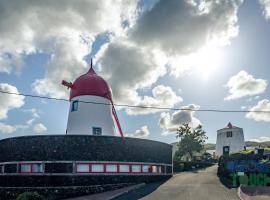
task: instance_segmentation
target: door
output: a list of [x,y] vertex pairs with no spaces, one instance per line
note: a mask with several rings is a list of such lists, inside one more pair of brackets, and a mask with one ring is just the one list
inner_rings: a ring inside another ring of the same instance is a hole
[[228,146],[224,146],[223,149],[223,155],[229,155],[230,147]]

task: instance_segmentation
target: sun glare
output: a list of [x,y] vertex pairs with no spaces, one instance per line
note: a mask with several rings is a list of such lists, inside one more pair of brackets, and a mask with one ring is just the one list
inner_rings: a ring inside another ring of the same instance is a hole
[[210,77],[214,75],[216,71],[220,68],[221,60],[221,53],[220,49],[215,47],[210,47],[208,46],[203,48],[193,55],[193,65],[196,70],[202,78],[202,79],[207,81]]

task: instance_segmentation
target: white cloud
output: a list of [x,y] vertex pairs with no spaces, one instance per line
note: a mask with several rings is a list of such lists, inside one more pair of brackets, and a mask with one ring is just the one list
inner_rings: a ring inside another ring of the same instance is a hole
[[86,66],[83,60],[90,52],[92,44],[97,35],[107,33],[117,36],[123,35],[125,31],[121,24],[127,21],[131,26],[137,17],[136,10],[137,0],[108,0],[104,1],[94,0],[79,0],[75,2],[71,0],[60,1],[48,0],[45,2],[41,0],[34,1],[28,0],[22,0],[20,1],[0,1],[1,12],[0,17],[0,72],[10,73],[15,69],[19,69],[25,56],[38,53],[45,53],[51,56],[50,62],[46,64],[47,67],[45,76],[37,80],[33,83],[33,90],[39,94],[57,97],[66,97],[67,93],[60,85],[62,79],[73,79],[81,74]]
[[0,132],[5,133],[12,133],[16,131],[16,127],[10,125],[0,122]]
[[259,0],[259,2],[263,10],[263,14],[266,19],[269,20],[270,18],[270,0]]
[[267,137],[263,136],[255,139],[250,139],[249,141],[257,142],[261,143],[259,142],[265,142],[270,141],[270,137]]
[[[24,97],[22,96],[12,94],[8,94],[0,93],[0,119],[6,119],[7,117],[8,111],[12,109],[19,108],[24,105]],[[6,83],[0,83],[0,90],[3,91],[13,93],[19,93],[16,87]]]
[[45,125],[41,123],[38,123],[33,126],[33,131],[36,133],[42,133],[46,131],[47,131],[47,129]]
[[[256,104],[258,105],[253,106],[250,110],[255,112],[250,112],[246,114],[246,117],[250,119],[252,119],[256,121],[261,121],[270,122],[270,101],[267,99],[263,99]],[[267,112],[256,112],[257,111],[269,111]]]
[[194,117],[194,113],[196,112],[191,110],[197,110],[201,107],[199,105],[191,104],[186,106],[180,107],[187,110],[182,110],[176,111],[171,114],[169,112],[165,112],[161,113],[159,121],[159,125],[165,132],[163,133],[164,135],[177,131],[180,125],[188,123],[190,127],[195,128],[199,125],[201,125],[202,124],[198,118]]
[[126,134],[124,135],[128,137],[143,138],[147,138],[150,134],[150,133],[147,126],[142,126],[141,129],[136,130],[134,133]]
[[[159,86],[154,87],[152,91],[152,96],[143,96],[136,105],[138,106],[147,107],[172,107],[178,103],[183,101],[181,97],[176,95],[175,93],[170,87],[162,85],[157,85]],[[131,115],[146,114],[158,112],[162,111],[160,109],[150,108],[126,108],[127,114]]]
[[229,90],[230,95],[225,98],[225,100],[230,100],[239,98],[247,96],[251,96],[263,93],[265,90],[267,86],[267,81],[262,79],[257,79],[252,76],[245,71],[240,71],[239,73],[231,77],[225,86],[230,89]]
[[[146,106],[168,106],[170,107],[183,100],[182,98],[176,95],[170,87],[161,85],[155,87],[152,91],[153,96],[139,96],[138,90],[143,89],[149,89],[153,83],[155,83],[159,77],[163,76],[166,72],[165,64],[166,60],[161,52],[153,50],[153,51],[137,46],[133,43],[124,40],[122,41],[113,41],[110,45],[104,46],[97,56],[98,64],[101,68],[101,75],[108,81],[112,88],[114,100],[119,104],[126,104]],[[155,112],[153,109],[127,109],[128,114],[145,114]]]

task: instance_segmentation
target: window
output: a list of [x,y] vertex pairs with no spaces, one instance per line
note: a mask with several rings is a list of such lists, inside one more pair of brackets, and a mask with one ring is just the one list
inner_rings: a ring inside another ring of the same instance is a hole
[[81,173],[89,173],[90,171],[90,165],[88,164],[77,164],[76,167],[76,172]]
[[104,165],[102,164],[92,164],[92,172],[104,172]]
[[146,173],[150,172],[151,166],[149,165],[143,165],[142,168],[142,172]]
[[117,165],[115,164],[107,164],[106,167],[106,172],[117,172]]
[[20,164],[20,172],[23,173],[43,173],[44,169],[43,171],[43,165],[40,163],[28,163],[26,164]]
[[71,163],[45,163],[45,172],[48,173],[72,173],[73,171],[73,164]]
[[161,166],[158,166],[158,173],[162,173]]
[[79,110],[78,109],[78,104],[79,102],[77,100],[72,102],[71,112]]
[[21,164],[20,167],[20,172],[23,173],[31,173],[31,164]]
[[0,165],[0,173],[4,173],[4,165]]
[[44,169],[43,171],[43,165],[40,163],[36,164],[32,164],[32,173],[43,173]]
[[227,137],[232,137],[232,131],[227,131],[226,133]]
[[129,169],[129,165],[126,165],[123,164],[119,165],[119,172],[129,172],[130,170]]
[[6,164],[4,170],[5,170],[4,173],[17,173],[17,164]]
[[153,173],[157,173],[158,171],[158,170],[157,166],[152,166],[152,171]]
[[132,165],[132,172],[137,172],[135,173],[141,172],[141,166],[139,165]]
[[99,136],[102,135],[102,128],[98,127],[93,127],[93,135]]

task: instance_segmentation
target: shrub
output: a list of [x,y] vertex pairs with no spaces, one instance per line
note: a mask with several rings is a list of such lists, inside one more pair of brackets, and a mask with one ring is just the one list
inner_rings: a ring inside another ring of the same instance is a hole
[[36,192],[25,192],[21,194],[15,199],[18,200],[47,200],[42,196],[40,195]]

